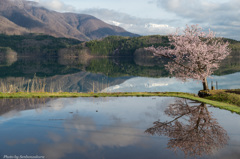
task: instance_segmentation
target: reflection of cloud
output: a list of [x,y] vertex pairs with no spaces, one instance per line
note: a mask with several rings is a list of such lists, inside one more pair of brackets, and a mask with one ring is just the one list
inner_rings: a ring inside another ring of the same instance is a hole
[[73,115],[73,118],[69,120],[68,120],[64,123],[64,127],[66,130],[70,130],[71,131],[73,129],[77,130],[78,134],[78,135],[80,138],[84,138],[85,136],[86,135],[87,135],[85,131],[96,131],[96,126],[94,121],[89,117],[80,117],[77,115]]
[[192,91],[192,87],[196,86],[196,90],[200,90],[199,86],[198,88],[196,84],[197,83],[191,82],[195,84],[191,85],[189,85],[185,83],[183,83],[177,79],[175,78],[149,78],[141,77],[137,77],[126,81],[116,87],[116,86],[109,87],[103,90],[104,93],[104,91],[109,92],[133,92],[146,92],[144,91],[153,92],[158,91],[162,92],[175,91],[181,91],[185,92]]
[[168,83],[148,83],[144,85],[146,86],[145,87],[149,88],[154,87],[168,86]]
[[[23,145],[26,152],[31,154],[32,150],[42,155],[52,159],[69,158],[113,158],[117,155],[120,158],[153,158],[165,156],[170,156],[162,158],[174,158],[169,151],[165,151],[166,141],[166,137],[152,138],[142,134],[146,128],[151,126],[151,123],[159,118],[159,117],[164,120],[170,120],[164,114],[162,110],[165,110],[166,106],[173,103],[174,98],[170,97],[150,97],[146,98],[138,97],[129,97],[125,98],[75,98],[61,99],[65,106],[63,110],[50,112],[46,109],[42,115],[38,114],[34,111],[30,111],[21,118],[22,120],[17,119],[1,126],[3,136],[7,137],[2,141],[10,140],[9,144],[20,144],[15,146],[10,146],[3,142],[2,143],[1,148],[3,151],[11,149],[13,151],[17,151],[21,144],[19,143],[28,143]],[[231,135],[231,140],[238,141],[238,142],[232,144],[232,141],[229,147],[232,147],[239,143],[237,134],[239,134],[239,129],[232,129],[232,126],[226,122],[225,125]],[[220,120],[224,115],[233,121],[237,121],[239,118],[233,114],[213,108],[209,108],[215,110],[216,115]],[[22,138],[32,134],[38,138],[38,143],[34,144],[35,140],[31,145],[29,140],[22,140]],[[66,119],[59,121],[49,121],[49,116],[53,116],[51,115]],[[5,125],[14,123],[18,126],[14,129],[8,129]],[[19,135],[14,136],[16,128]],[[22,141],[12,141],[12,137],[17,140],[19,139]],[[99,113],[94,111],[99,108]],[[233,151],[234,154],[240,154],[234,151]],[[235,126],[237,122],[232,122]],[[19,126],[23,129],[17,129]],[[24,135],[25,132],[31,132]],[[74,112],[70,114],[69,111]],[[224,121],[231,121],[225,119]]]
[[[91,135],[89,137],[89,142],[99,146],[127,146],[134,145],[139,142],[139,138],[136,136],[141,134],[140,133],[139,130],[132,128],[122,128],[122,125],[115,125],[118,127],[105,128],[100,131],[103,133],[91,133]],[[105,132],[107,133],[104,133]]]
[[23,140],[11,140],[6,143],[10,146],[18,145],[19,144],[23,145],[21,144],[37,144],[38,142],[38,140],[34,138],[27,138]]
[[[100,127],[94,122],[92,118],[88,117],[82,117],[73,113],[73,117],[71,119],[67,120],[63,123],[65,130],[68,135],[63,138],[57,134],[53,133],[49,133],[49,138],[54,142],[51,144],[43,145],[40,150],[43,154],[49,158],[54,159],[58,159],[64,157],[68,154],[73,153],[79,153],[84,156],[94,155],[88,153],[92,151],[97,151],[96,146],[100,149],[104,147],[120,147],[134,145],[139,145],[145,146],[142,144],[142,138],[138,136],[143,134],[143,131],[139,131],[138,129],[132,127],[131,124],[118,123],[120,120],[114,121],[117,122],[108,126]],[[98,153],[96,152],[93,154],[95,155]]]
[[54,110],[60,110],[65,106],[63,102],[63,99],[56,99],[58,100],[51,101],[48,103],[49,107]]
[[74,141],[69,142],[69,141],[67,142],[60,142],[56,144],[52,145],[52,144],[45,145],[39,150],[46,156],[48,157],[46,158],[53,159],[59,159],[64,157],[68,154],[74,153],[79,152],[77,153],[84,151],[85,148],[80,146],[76,144],[74,144]]
[[49,133],[48,137],[53,141],[56,142],[58,142],[62,140],[62,137],[59,135],[53,133]]
[[[75,153],[81,153],[85,152],[85,149],[84,144],[78,143],[78,139],[81,138],[85,139],[85,135],[88,133],[83,131],[83,132],[77,130],[94,130],[95,128],[92,124],[90,120],[90,118],[80,118],[82,119],[76,118],[78,117],[74,115],[72,119],[67,120],[64,124],[64,127],[67,133],[68,131],[70,135],[63,138],[62,136],[55,133],[49,133],[48,136],[53,142],[54,143],[44,145],[40,148],[40,152],[41,152],[46,156],[49,158],[54,159],[59,159],[64,157],[68,154]],[[78,133],[77,134],[73,132],[75,132],[75,129]]]
[[230,146],[223,150],[219,153],[214,156],[215,158],[220,159],[229,159],[227,158],[235,159],[239,159],[240,153],[240,145],[236,145],[238,146]]
[[94,121],[90,118],[84,118],[77,115],[73,115],[75,116],[70,120],[66,121],[64,124],[65,129],[67,130],[72,129],[76,129],[78,134],[77,137],[78,138],[82,140],[85,140],[85,142],[100,146],[125,146],[134,144],[138,142],[138,139],[135,137],[140,134],[139,130],[127,126],[122,123],[116,123],[112,124],[108,127],[109,126],[102,128],[104,129],[99,129]]

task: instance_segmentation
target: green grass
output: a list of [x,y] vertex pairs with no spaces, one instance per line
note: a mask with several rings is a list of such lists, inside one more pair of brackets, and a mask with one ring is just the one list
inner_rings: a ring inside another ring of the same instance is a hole
[[60,92],[53,93],[45,92],[38,92],[30,93],[22,92],[19,92],[15,93],[0,93],[0,98],[44,98],[51,97],[49,98],[54,98],[81,97],[96,97],[94,98],[101,97],[127,97],[131,96],[142,97],[156,96],[171,97],[175,97],[184,98],[200,102],[205,102],[203,103],[209,104],[215,107],[217,107],[221,109],[225,109],[240,114],[240,106],[235,105],[230,103],[227,103],[224,99],[221,103],[221,101],[216,101],[216,99],[211,99],[201,98],[193,94],[188,93],[174,92],[132,92],[112,93],[80,93]]
[[206,97],[204,98],[212,100],[226,103],[236,105],[240,107],[240,97],[239,93],[240,91],[239,89],[235,89],[233,90],[218,90],[210,91],[211,96]]

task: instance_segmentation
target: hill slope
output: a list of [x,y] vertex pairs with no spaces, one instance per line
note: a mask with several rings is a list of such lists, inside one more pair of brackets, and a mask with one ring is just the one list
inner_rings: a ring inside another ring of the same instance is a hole
[[61,13],[49,10],[39,6],[37,3],[23,0],[0,0],[0,32],[13,35],[14,34],[21,35],[27,33],[41,33],[50,35],[58,37],[62,37],[73,38],[84,41],[105,37],[109,35],[132,36],[138,36],[135,34],[130,33],[121,28],[116,26],[110,25],[92,16],[83,14],[65,13]]

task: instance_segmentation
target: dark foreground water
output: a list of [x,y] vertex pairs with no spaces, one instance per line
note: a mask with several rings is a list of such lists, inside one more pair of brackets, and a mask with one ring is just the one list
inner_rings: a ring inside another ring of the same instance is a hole
[[153,159],[200,158],[229,159],[239,159],[240,153],[240,115],[233,114],[228,111],[215,108],[203,104],[177,98],[167,97],[122,97],[120,98],[79,98],[57,99],[1,99],[0,102],[0,158],[16,157],[35,158],[62,159],[89,159]]

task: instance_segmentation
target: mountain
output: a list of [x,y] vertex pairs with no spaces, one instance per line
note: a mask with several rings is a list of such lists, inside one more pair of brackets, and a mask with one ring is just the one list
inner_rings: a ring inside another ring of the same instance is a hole
[[13,35],[20,35],[28,33],[39,33],[51,35],[56,37],[60,37],[73,38],[83,41],[85,41],[102,38],[111,35],[129,36],[132,37],[138,35],[128,32],[120,27],[110,25],[90,15],[83,14],[67,13],[61,13],[49,10],[45,8],[39,6],[38,3],[22,0],[0,0],[0,33],[8,34]]

